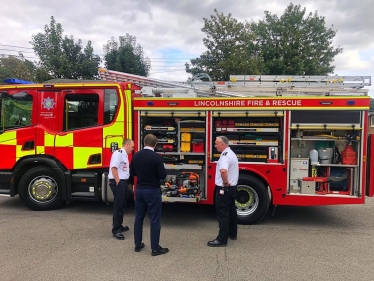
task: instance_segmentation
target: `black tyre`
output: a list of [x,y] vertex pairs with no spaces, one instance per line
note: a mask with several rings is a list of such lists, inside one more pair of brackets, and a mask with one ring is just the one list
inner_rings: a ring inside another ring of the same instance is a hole
[[31,169],[24,174],[21,179],[19,183],[19,195],[21,199],[30,209],[35,210],[49,210],[54,209],[60,206],[63,202],[62,197],[62,187],[57,175],[55,174],[53,170],[47,167],[43,166],[39,166]]
[[270,201],[268,192],[266,186],[259,180],[255,177],[250,175],[240,175],[237,188],[237,193],[235,202],[237,209],[238,223],[243,224],[254,224],[261,220],[264,217],[268,210]]

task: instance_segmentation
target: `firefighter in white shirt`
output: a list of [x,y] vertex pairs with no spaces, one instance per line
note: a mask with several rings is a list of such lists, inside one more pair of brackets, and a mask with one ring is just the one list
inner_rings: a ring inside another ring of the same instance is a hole
[[236,189],[238,181],[239,173],[238,160],[236,154],[230,149],[228,137],[220,136],[215,139],[215,147],[221,154],[216,166],[215,185],[216,183],[215,200],[216,207],[218,222],[219,220],[219,233],[216,239],[208,242],[207,246],[216,247],[226,246],[228,239],[237,240],[237,215],[235,203]]
[[128,183],[126,182],[129,178],[130,173],[129,169],[130,165],[128,158],[128,154],[132,152],[134,148],[134,143],[132,139],[127,139],[123,141],[121,149],[113,152],[110,163],[109,174],[108,176],[109,180],[109,184],[114,196],[113,211],[113,219],[112,232],[115,238],[121,240],[125,239],[121,232],[128,231],[130,227],[122,225],[124,212],[127,200],[126,196]]

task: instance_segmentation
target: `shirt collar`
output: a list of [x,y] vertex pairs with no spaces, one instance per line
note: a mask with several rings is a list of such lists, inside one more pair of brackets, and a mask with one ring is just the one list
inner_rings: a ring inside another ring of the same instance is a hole
[[224,149],[221,153],[228,152],[230,149],[230,147],[228,147]]
[[145,146],[144,149],[146,149],[154,151],[154,148],[149,146]]

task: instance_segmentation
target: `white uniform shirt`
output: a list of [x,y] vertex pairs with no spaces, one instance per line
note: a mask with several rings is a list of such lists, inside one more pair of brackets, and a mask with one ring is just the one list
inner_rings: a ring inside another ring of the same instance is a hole
[[224,169],[228,171],[228,181],[231,187],[232,186],[236,186],[238,182],[239,173],[238,160],[236,154],[229,148],[231,147],[227,147],[221,154],[216,167],[215,184],[218,186],[223,186],[223,183],[220,170]]
[[129,164],[128,155],[124,149],[121,149],[114,152],[113,152],[110,163],[109,173],[108,178],[110,179],[114,179],[114,177],[111,170],[112,167],[117,167],[118,171],[119,179],[128,179],[129,177]]

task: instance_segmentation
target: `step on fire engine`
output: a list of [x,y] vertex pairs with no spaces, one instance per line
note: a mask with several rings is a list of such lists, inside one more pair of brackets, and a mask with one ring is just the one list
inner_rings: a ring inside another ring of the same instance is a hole
[[238,155],[240,172],[236,201],[239,222],[245,224],[255,223],[265,215],[270,205],[317,205],[362,204],[365,200],[365,193],[373,196],[373,188],[367,182],[367,132],[370,101],[366,87],[371,85],[371,76],[230,76],[230,81],[204,81],[197,76],[188,83],[170,82],[102,69],[98,69],[102,81],[84,81],[22,85],[0,85],[1,119],[0,144],[0,194],[13,197],[18,194],[28,207],[37,210],[52,209],[75,200],[101,200],[107,203],[112,201],[113,197],[108,184],[108,169],[112,152],[120,147],[124,138],[132,138],[135,142],[135,151],[142,149],[144,136],[149,133],[156,134],[158,141],[155,151],[163,157],[168,175],[161,187],[161,194],[163,202],[188,202],[194,204],[214,204],[214,178],[216,163],[220,155],[214,148],[215,137],[223,135],[229,139],[231,149]]

